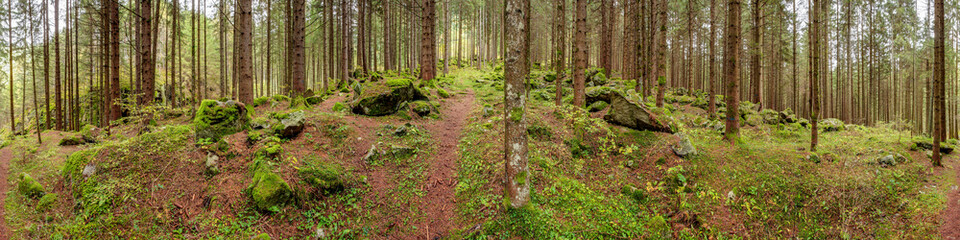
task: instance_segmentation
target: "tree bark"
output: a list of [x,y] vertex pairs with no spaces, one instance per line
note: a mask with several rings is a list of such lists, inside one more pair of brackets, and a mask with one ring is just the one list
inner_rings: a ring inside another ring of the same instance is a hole
[[[519,208],[525,206],[529,200],[530,186],[530,172],[527,165],[527,158],[528,154],[525,111],[525,81],[526,77],[523,73],[523,68],[527,61],[526,50],[528,40],[525,33],[529,30],[525,22],[527,11],[524,6],[530,0],[507,0],[506,22],[505,29],[507,38],[507,54],[505,61],[505,96],[504,109],[505,139],[504,144],[505,180],[506,197],[512,208]],[[581,3],[585,0],[577,0]]]
[[253,85],[252,52],[253,26],[251,8],[251,0],[237,0],[235,8],[235,21],[236,28],[237,54],[236,65],[237,63],[238,86],[237,88],[239,101],[246,104],[253,104]]
[[140,4],[139,8],[140,12],[139,21],[139,43],[138,47],[140,54],[138,66],[140,71],[139,75],[141,88],[139,103],[141,105],[148,105],[153,101],[154,87],[155,82],[154,77],[153,48],[152,46],[153,42],[152,17],[152,0],[139,0]]
[[291,57],[290,65],[291,69],[291,79],[293,96],[299,96],[303,95],[306,89],[305,74],[305,60],[304,49],[305,29],[304,0],[292,0],[291,3],[291,19],[289,19],[292,29],[292,36],[287,46],[290,47]]
[[420,54],[420,79],[423,81],[432,81],[436,76],[436,41],[434,28],[435,22],[435,0],[423,0],[421,16],[421,25],[422,29],[420,45],[421,49]]
[[556,6],[554,24],[554,47],[556,48],[554,56],[555,56],[554,63],[556,79],[555,80],[555,105],[560,106],[562,103],[563,92],[562,91],[562,83],[565,78],[565,68],[566,58],[565,54],[566,46],[566,19],[565,6],[566,0],[556,0],[555,3]]
[[811,152],[815,152],[818,141],[818,128],[817,128],[820,109],[819,89],[820,73],[819,69],[820,67],[820,52],[820,35],[819,31],[820,25],[820,0],[813,0],[812,12],[810,18],[812,22],[810,26],[811,45],[810,49],[811,59],[810,68],[812,73],[810,83],[810,97],[811,109],[810,113],[811,129]]
[[587,0],[576,0],[575,17],[574,56],[574,64],[573,75],[574,79],[573,84],[573,90],[574,96],[573,101],[573,105],[581,108],[585,107],[585,94],[584,90],[585,84],[585,70],[587,67],[587,51],[586,47],[587,21],[586,17]]
[[716,46],[715,40],[716,34],[716,0],[710,0],[710,34],[708,43],[709,45],[709,71],[708,80],[709,84],[708,101],[708,113],[711,118],[716,117],[716,92],[717,85],[716,72],[716,54],[715,50]]
[[932,162],[934,167],[942,167],[940,149],[940,143],[945,135],[945,78],[945,52],[944,47],[945,43],[944,26],[944,0],[934,0],[935,4],[934,29],[935,33],[934,48],[934,68],[933,72],[934,84],[934,119],[935,126],[932,134],[934,139],[933,144],[933,153]]
[[725,114],[726,122],[724,138],[732,143],[736,141],[739,136],[739,92],[740,88],[739,75],[740,65],[739,61],[740,51],[739,42],[740,44],[741,0],[728,0],[728,6],[727,27],[725,31],[726,36],[724,54],[724,71],[726,86],[726,94],[725,98],[727,105],[727,110]]

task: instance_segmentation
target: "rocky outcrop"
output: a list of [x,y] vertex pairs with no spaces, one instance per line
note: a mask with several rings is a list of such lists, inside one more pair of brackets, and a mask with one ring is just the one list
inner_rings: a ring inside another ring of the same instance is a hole
[[196,130],[196,135],[197,139],[206,138],[213,140],[217,140],[224,136],[232,134],[243,130],[247,127],[250,117],[244,104],[242,103],[230,100],[226,101],[204,100],[197,111],[193,123]]
[[[395,113],[399,110],[402,103],[420,100],[430,100],[418,89],[417,89],[411,81],[404,79],[387,80],[387,90],[376,93],[365,93],[366,96],[360,98],[351,104],[352,113],[369,116],[380,116],[389,115]],[[368,92],[377,92],[370,89]]]
[[619,93],[615,92],[611,92],[610,97],[610,105],[609,110],[603,119],[610,123],[619,125],[634,129],[664,132],[673,134],[673,130],[665,123],[658,120],[656,116],[647,109],[643,105],[632,102]]

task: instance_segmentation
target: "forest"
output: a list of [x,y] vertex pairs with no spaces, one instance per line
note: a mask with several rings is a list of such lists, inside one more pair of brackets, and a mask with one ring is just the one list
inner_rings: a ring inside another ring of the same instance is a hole
[[149,0],[0,0],[0,181],[0,239],[738,239],[960,239],[960,160],[954,152],[960,135],[960,0]]

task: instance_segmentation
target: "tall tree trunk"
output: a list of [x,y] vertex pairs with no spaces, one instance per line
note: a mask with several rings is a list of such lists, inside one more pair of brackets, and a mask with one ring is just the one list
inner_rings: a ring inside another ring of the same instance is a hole
[[420,60],[420,79],[423,81],[432,81],[436,75],[436,39],[434,35],[435,15],[435,0],[423,0],[421,16],[422,31],[420,45],[421,43]]
[[50,84],[49,69],[49,21],[48,2],[47,0],[43,0],[43,9],[42,7],[43,15],[43,70],[45,109],[45,113],[44,129],[50,129],[52,124],[51,120],[50,103],[50,93],[49,88]]
[[820,14],[821,4],[820,0],[813,0],[813,10],[810,18],[812,22],[810,26],[811,32],[811,44],[810,49],[811,59],[810,68],[812,73],[810,83],[810,95],[811,109],[810,113],[811,129],[811,152],[815,152],[818,141],[818,127],[817,129],[820,111],[819,85],[820,77],[820,61],[820,35],[819,31],[820,25]]
[[305,76],[305,60],[304,49],[305,29],[304,0],[292,0],[291,2],[292,18],[289,20],[292,27],[292,36],[289,45],[291,53],[291,78],[293,95],[303,95],[306,89]]
[[638,0],[628,0],[622,4],[624,4],[625,11],[623,29],[623,63],[622,78],[627,81],[635,81],[635,92],[640,93],[641,84],[638,75],[639,60],[638,55],[639,49],[638,36],[640,32],[638,23],[639,19],[639,6]]
[[153,101],[154,87],[154,82],[153,44],[152,15],[152,0],[139,0],[140,4],[139,8],[140,12],[139,20],[140,20],[139,28],[140,32],[139,36],[138,47],[140,51],[139,63],[140,73],[139,75],[141,88],[139,105],[148,105]]
[[444,47],[443,45],[444,51],[443,61],[444,63],[443,69],[443,73],[445,76],[449,73],[450,51],[450,30],[451,26],[449,6],[451,0],[445,0],[444,3]]
[[[54,83],[55,95],[54,100],[56,116],[56,130],[64,130],[64,119],[62,99],[62,81],[60,71],[60,65],[61,61],[60,57],[59,32],[59,0],[54,0],[54,34],[53,38],[54,42],[54,51],[55,55],[54,62]],[[109,3],[105,3],[104,6],[110,5]],[[110,14],[104,14],[105,18]],[[104,26],[110,26],[108,24]],[[110,29],[106,30],[110,32]]]
[[945,135],[945,103],[944,99],[945,95],[945,52],[944,47],[945,43],[944,26],[944,0],[935,0],[934,30],[935,34],[934,45],[934,68],[933,72],[934,84],[934,102],[933,106],[934,110],[934,130],[932,134],[934,139],[933,144],[933,151],[932,164],[936,167],[942,167],[940,149],[940,143]]
[[708,43],[709,45],[709,71],[708,80],[709,84],[708,103],[708,113],[711,118],[716,117],[716,92],[717,85],[716,72],[716,54],[715,50],[716,46],[716,0],[710,0],[710,34]]
[[[31,73],[31,78],[33,89],[33,107],[35,115],[36,127],[37,134],[38,144],[42,144],[42,139],[41,135],[42,131],[41,127],[40,110],[38,102],[38,89],[36,77],[36,62],[35,49],[32,41],[27,41],[28,45],[31,67],[30,65]],[[30,35],[36,34],[34,26],[34,21],[31,21],[34,19],[33,4],[29,2],[28,7],[29,29]],[[43,42],[46,42],[46,39],[43,39]]]
[[108,97],[108,103],[110,111],[110,115],[108,121],[118,120],[121,116],[121,107],[118,102],[121,96],[120,91],[120,50],[119,17],[118,10],[119,12],[118,0],[106,0],[106,4],[104,4],[106,16],[108,31],[107,29],[108,47],[109,49],[107,58],[108,72],[108,77],[110,84],[110,89]]
[[252,64],[253,26],[252,17],[251,0],[237,0],[235,8],[236,41],[238,46],[236,63],[238,72],[237,71],[238,85],[237,89],[239,101],[248,104],[253,104],[253,68]]
[[763,38],[762,33],[763,9],[763,0],[754,0],[753,6],[753,33],[750,50],[752,58],[751,63],[752,70],[750,71],[751,75],[750,83],[751,87],[750,93],[752,96],[751,101],[762,106],[763,97],[761,76],[762,78],[762,66]]
[[613,35],[612,24],[614,18],[612,14],[613,3],[612,0],[600,0],[600,6],[599,10],[601,15],[601,23],[600,21],[601,28],[599,41],[600,43],[599,64],[606,76],[610,77],[611,69],[611,59]]
[[[530,174],[527,164],[527,157],[528,153],[526,127],[525,109],[525,81],[526,77],[523,73],[523,68],[527,61],[526,51],[527,44],[526,31],[530,31],[525,23],[526,15],[530,14],[524,7],[530,0],[507,0],[506,22],[505,29],[508,37],[507,46],[508,50],[505,62],[505,82],[506,86],[504,108],[505,118],[505,139],[504,143],[505,181],[506,196],[512,208],[519,208],[525,206],[529,200],[530,186]],[[581,3],[585,0],[577,0]]]
[[13,38],[13,30],[14,30],[12,22],[13,16],[12,0],[7,0],[7,6],[8,34],[8,51],[9,71],[8,73],[9,77],[8,88],[9,86],[10,118],[10,125],[12,134],[17,135],[15,118],[14,101],[14,72],[13,68],[14,64],[13,57],[13,49],[14,45]]
[[586,36],[588,31],[586,22],[587,14],[586,15],[587,0],[576,0],[575,17],[575,33],[573,51],[574,49],[573,90],[574,96],[573,101],[573,105],[580,107],[585,107],[585,94],[584,90],[585,84],[585,70],[587,67],[587,59]]
[[740,55],[740,44],[741,0],[728,0],[727,24],[724,54],[724,71],[726,86],[726,94],[725,98],[726,102],[727,110],[725,114],[726,122],[724,138],[731,142],[735,142],[739,135],[739,101],[740,91],[739,73],[740,63],[739,59]]
[[663,107],[664,94],[667,81],[666,76],[667,69],[666,68],[666,59],[665,53],[667,49],[667,18],[668,4],[667,0],[662,0],[659,6],[657,16],[659,18],[658,25],[658,29],[659,33],[656,39],[658,39],[657,46],[658,57],[657,68],[658,74],[657,85],[656,107]]
[[554,37],[555,57],[554,61],[555,73],[555,105],[560,106],[562,103],[563,94],[562,89],[562,84],[565,78],[565,68],[566,58],[565,54],[566,46],[566,19],[565,6],[566,0],[559,0],[554,2],[556,6],[554,24]]

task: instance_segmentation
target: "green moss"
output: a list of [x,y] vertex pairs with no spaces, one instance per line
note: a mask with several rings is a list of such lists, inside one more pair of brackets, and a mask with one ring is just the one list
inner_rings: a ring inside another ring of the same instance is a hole
[[254,173],[254,177],[249,189],[254,206],[259,210],[263,211],[273,209],[287,203],[291,199],[292,193],[289,184],[278,175],[269,170],[268,167],[261,166]]
[[524,113],[523,108],[515,107],[511,109],[510,115],[509,117],[512,121],[519,122],[522,120]]
[[250,113],[245,106],[240,103],[230,101],[222,103],[214,100],[204,100],[197,111],[193,124],[196,129],[198,139],[203,138],[219,139],[223,136],[235,133],[241,131],[246,128],[250,118]]
[[438,96],[442,98],[449,98],[450,96],[450,95],[445,89],[439,88],[438,87],[437,92]]
[[347,110],[348,108],[341,102],[337,102],[333,105],[332,110],[334,112],[342,112]]
[[273,100],[278,102],[289,101],[291,100],[290,97],[283,95],[277,94],[279,95],[274,95],[272,98]]
[[258,235],[257,235],[251,238],[251,240],[271,240],[271,238],[267,233],[263,233]]
[[29,174],[21,173],[19,177],[18,190],[20,193],[28,197],[36,199],[44,195],[45,190],[43,186],[39,182],[32,178]]
[[393,78],[395,79],[390,79],[386,81],[386,85],[390,87],[402,87],[407,86],[412,84],[412,80],[404,78]]
[[603,110],[607,108],[609,104],[606,102],[602,101],[598,101],[596,102],[595,102],[588,107],[588,111],[591,112],[598,112]]
[[526,185],[528,171],[521,171],[514,176],[514,181],[519,185],[517,186],[522,186]]
[[49,193],[51,194],[46,194],[42,197],[40,199],[35,209],[39,212],[43,212],[47,210],[52,208],[57,203],[59,196],[59,194],[55,193]]
[[256,131],[248,133],[247,138],[248,143],[255,143],[259,141],[262,137],[262,132],[258,131]]
[[417,115],[422,117],[425,116],[429,115],[432,111],[432,106],[429,102],[420,100],[421,101],[415,101],[410,103],[410,107]]
[[254,100],[252,105],[255,107],[258,107],[264,104],[269,103],[270,99],[270,98],[265,96],[263,97],[259,97],[255,99]]
[[339,192],[345,189],[345,176],[343,168],[337,164],[327,163],[320,163],[318,164],[309,164],[298,171],[301,178],[306,182],[322,193],[329,194]]

